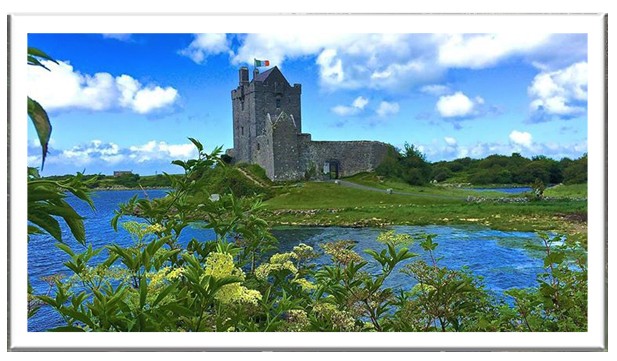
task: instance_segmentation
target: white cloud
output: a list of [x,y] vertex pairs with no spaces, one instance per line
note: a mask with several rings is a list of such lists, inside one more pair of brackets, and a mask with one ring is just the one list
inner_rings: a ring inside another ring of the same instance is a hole
[[533,143],[532,147],[528,148],[512,142],[506,143],[494,142],[490,143],[486,142],[478,142],[474,144],[464,145],[458,144],[454,146],[447,145],[443,146],[432,144],[429,146],[424,146],[425,152],[429,161],[449,160],[460,158],[469,157],[478,159],[486,157],[490,155],[497,154],[509,156],[513,153],[519,153],[528,158],[539,155],[543,155],[558,160],[567,157],[573,159],[580,157],[582,154],[587,152],[587,141],[583,141],[566,144],[561,143],[559,144],[549,142],[545,143]]
[[329,90],[369,88],[394,90],[411,86],[441,74],[442,68],[432,66],[427,52],[419,50],[428,49],[428,53],[432,53],[432,46],[429,42],[431,36],[423,34],[366,34],[338,33],[326,34],[316,33],[309,36],[303,33],[282,32],[262,34],[249,34],[241,38],[241,44],[231,57],[232,64],[251,64],[254,58],[270,60],[272,65],[281,66],[286,60],[315,56],[315,64],[319,67],[320,84]]
[[436,84],[432,84],[430,85],[426,85],[420,88],[420,91],[424,93],[436,96],[440,96],[445,95],[452,92],[448,86]]
[[457,140],[455,138],[451,137],[444,137],[444,140],[449,146],[453,146],[457,144]]
[[337,51],[333,49],[325,49],[317,58],[317,64],[320,65],[320,73],[321,81],[328,85],[333,86],[338,86],[343,83],[345,78],[345,74],[343,70],[342,61],[341,59],[336,57],[337,55]]
[[338,105],[332,108],[331,111],[336,114],[340,116],[346,116],[355,115],[361,112],[369,102],[365,97],[359,96],[353,101],[351,106]]
[[528,132],[523,132],[515,130],[514,130],[510,133],[509,137],[510,141],[515,145],[522,146],[526,148],[532,148],[532,135]]
[[353,107],[360,109],[364,109],[364,107],[368,104],[369,100],[361,96],[360,96],[356,98],[352,104]]
[[377,110],[376,109],[376,114],[380,117],[384,117],[398,113],[400,108],[398,103],[394,102],[381,101]]
[[196,34],[194,39],[187,48],[181,50],[177,53],[188,57],[198,64],[203,63],[209,55],[213,55],[229,52],[229,43],[225,33],[210,33],[208,34]]
[[100,159],[111,164],[115,164],[125,159],[125,157],[120,153],[120,149],[118,145],[113,143],[104,143],[99,140],[93,140],[89,143],[75,146],[69,149],[63,150],[57,155],[50,155],[48,163],[62,163],[82,166],[90,164]]
[[585,112],[586,108],[585,104],[587,99],[587,75],[588,67],[586,62],[580,62],[571,65],[566,68],[553,71],[543,71],[534,77],[532,83],[528,89],[528,93],[532,100],[530,104],[531,111],[541,113],[546,115],[567,116],[572,116],[579,115]]
[[324,58],[331,58],[336,54],[338,49],[345,48],[351,52],[357,52],[359,49],[352,49],[354,42],[363,34],[349,34],[339,33],[329,34],[315,33],[308,36],[304,33],[285,32],[267,33],[258,33],[248,34],[242,39],[242,43],[235,53],[232,58],[232,64],[238,64],[243,63],[252,64],[254,58],[270,60],[273,65],[281,65],[285,60],[302,57],[309,55],[320,55],[325,51]]
[[192,143],[180,144],[169,144],[163,141],[156,141],[152,140],[142,145],[129,147],[129,158],[138,163],[141,163],[154,160],[163,160],[186,159],[197,157],[197,152],[195,147]]
[[[176,159],[190,159],[198,156],[195,146],[191,143],[179,144],[170,144],[166,142],[153,140],[143,144],[123,148],[112,142],[106,142],[96,139],[86,143],[74,146],[65,150],[52,149],[47,157],[46,164],[51,164],[75,167],[83,167],[88,165],[107,166],[114,166],[120,164],[124,167],[129,167],[150,162],[159,162],[168,163]],[[40,145],[35,141],[29,142],[28,151],[28,164],[32,166],[40,166]]]
[[526,54],[539,48],[548,42],[551,34],[531,33],[502,33],[498,34],[461,34],[437,35],[436,37],[439,43],[438,50],[438,62],[443,66],[449,67],[468,68],[477,69],[495,65],[500,61],[510,56],[520,54]]
[[473,101],[462,92],[459,91],[451,95],[447,95],[441,96],[438,100],[436,104],[436,108],[440,115],[445,118],[460,117],[464,117],[468,116],[473,115],[475,105],[474,101]]
[[172,105],[179,98],[177,90],[172,87],[163,87],[152,85],[145,86],[127,74],[115,77],[108,73],[97,73],[93,75],[83,74],[75,70],[69,62],[60,61],[56,64],[49,61],[42,61],[50,70],[50,72],[40,67],[28,67],[28,95],[37,101],[48,110],[56,110],[73,108],[102,111],[120,108],[125,108],[141,114],[146,114]]
[[513,130],[509,135],[507,141],[485,142],[479,141],[474,143],[464,144],[460,144],[454,137],[443,137],[444,143],[435,138],[430,144],[417,144],[418,148],[422,147],[423,151],[426,155],[428,160],[433,162],[443,160],[450,160],[460,158],[469,157],[478,159],[486,157],[490,155],[497,154],[509,156],[513,153],[519,153],[528,158],[539,155],[543,155],[557,160],[567,157],[574,159],[587,152],[587,140],[570,143],[548,141],[543,143],[534,142],[531,133]]
[[112,39],[113,39],[121,41],[128,41],[132,40],[132,34],[128,33],[105,33],[101,35],[105,38]]
[[[449,68],[482,68],[495,65],[514,56],[519,56],[529,63],[536,62],[550,65],[558,58],[568,57],[568,54],[576,53],[576,59],[580,58],[581,49],[570,49],[567,45],[575,40],[578,47],[586,38],[576,38],[555,34],[519,33],[481,34],[410,34],[314,33],[309,35],[299,32],[286,31],[273,33],[229,34],[197,34],[191,44],[179,52],[201,64],[209,55],[228,52],[233,65],[252,64],[254,58],[270,60],[271,64],[281,67],[287,60],[313,57],[319,70],[320,84],[328,90],[349,89],[382,89],[395,92],[408,89],[414,86],[426,84],[439,80]],[[546,47],[551,47],[552,51],[547,55]]]

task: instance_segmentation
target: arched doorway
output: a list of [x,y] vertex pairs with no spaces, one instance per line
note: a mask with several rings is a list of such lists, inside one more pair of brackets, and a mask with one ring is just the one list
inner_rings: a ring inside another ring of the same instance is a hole
[[335,159],[330,159],[332,160],[327,160],[324,164],[324,174],[327,178],[332,179],[338,179],[339,177],[340,165],[339,161]]

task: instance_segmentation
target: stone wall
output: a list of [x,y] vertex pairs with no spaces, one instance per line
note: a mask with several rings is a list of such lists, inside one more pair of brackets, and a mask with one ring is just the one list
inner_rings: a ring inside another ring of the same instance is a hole
[[253,84],[244,84],[232,91],[233,133],[235,162],[251,162],[253,157],[251,145],[256,134],[255,120],[255,98],[251,95],[255,93]]
[[271,179],[274,179],[275,175],[274,170],[274,164],[272,144],[272,135],[267,133],[257,137],[254,146],[254,163],[259,164],[266,171],[266,175]]
[[302,157],[301,164],[304,169],[309,169],[313,166],[317,166],[317,174],[322,176],[324,163],[333,160],[339,161],[339,177],[347,177],[362,172],[366,172],[373,171],[383,160],[387,154],[389,147],[386,143],[371,141],[309,141],[302,144]]
[[300,146],[297,131],[293,117],[282,112],[279,117],[271,124],[273,164],[274,176],[272,180],[277,181],[296,180],[304,177],[304,170],[300,162],[302,150]]

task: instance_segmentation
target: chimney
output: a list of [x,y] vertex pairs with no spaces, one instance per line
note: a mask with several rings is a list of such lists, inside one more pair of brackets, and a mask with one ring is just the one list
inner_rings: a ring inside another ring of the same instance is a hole
[[239,85],[247,85],[249,82],[249,76],[248,67],[241,67],[239,71]]
[[258,68],[254,68],[253,73],[253,79],[254,81],[259,73],[259,69]]

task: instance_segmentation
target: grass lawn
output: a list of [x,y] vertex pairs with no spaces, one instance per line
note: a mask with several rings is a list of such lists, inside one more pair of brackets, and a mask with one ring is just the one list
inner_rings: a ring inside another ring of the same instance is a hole
[[[560,186],[551,189],[547,196],[565,198],[519,203],[506,203],[489,201],[478,203],[466,201],[468,195],[479,196],[478,192],[460,189],[431,186],[423,187],[416,187],[393,181],[381,181],[372,174],[363,174],[347,179],[356,183],[381,189],[391,188],[411,195],[388,194],[374,191],[350,188],[327,182],[306,182],[281,188],[274,197],[265,202],[266,211],[266,219],[274,225],[331,225],[354,226],[382,226],[394,224],[426,225],[431,224],[477,224],[497,229],[527,231],[550,230],[562,232],[586,234],[586,222],[587,204],[585,200],[567,198],[586,198],[586,185]],[[498,192],[482,192],[482,198],[507,198],[513,196]]]
[[543,194],[548,197],[558,197],[581,198],[587,198],[588,184],[579,184],[565,185],[561,184],[546,189]]

